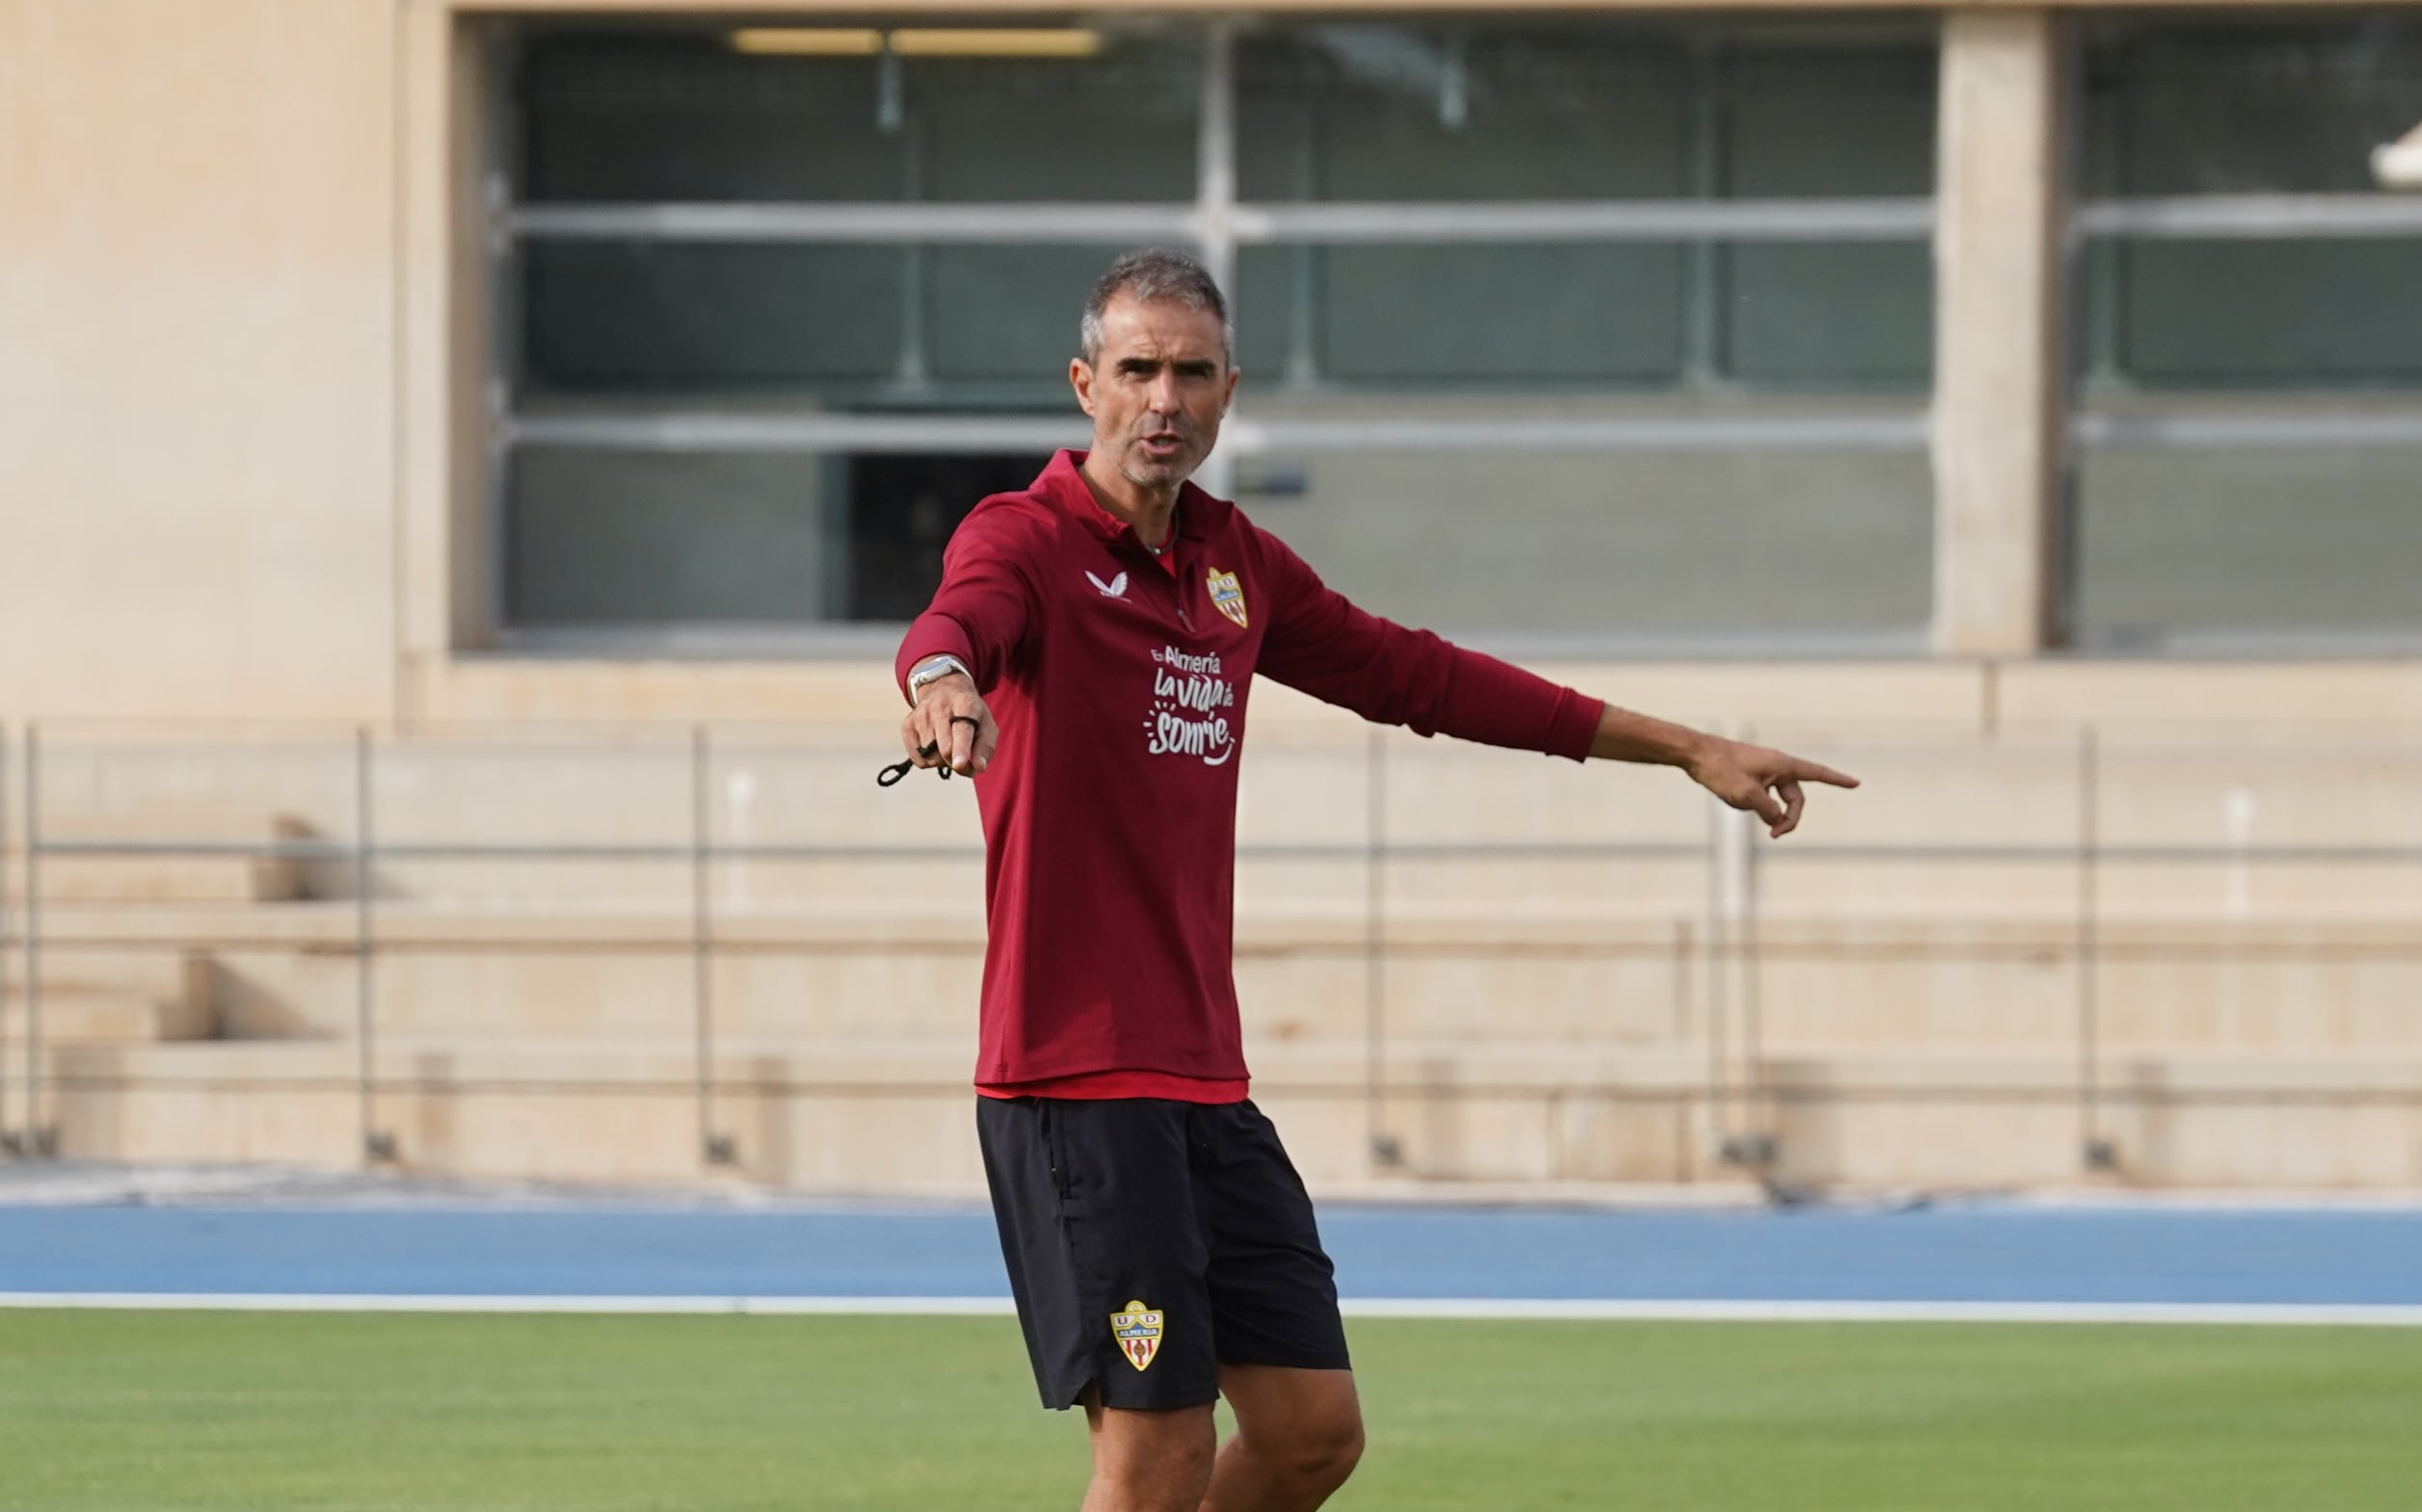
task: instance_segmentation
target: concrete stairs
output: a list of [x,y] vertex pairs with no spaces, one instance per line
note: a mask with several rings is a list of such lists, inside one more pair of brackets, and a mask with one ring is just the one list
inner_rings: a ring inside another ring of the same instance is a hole
[[[719,1042],[703,1065],[696,1048],[663,1041],[466,1040],[378,1039],[366,1061],[358,1041],[86,1045],[58,1050],[58,1111],[69,1153],[85,1158],[355,1163],[370,1130],[408,1167],[466,1175],[624,1181],[690,1180],[721,1172],[768,1184],[834,1191],[972,1191],[975,1181],[965,1042]],[[1261,1048],[1254,1055],[1257,1101],[1279,1121],[1309,1181],[1338,1191],[1391,1176],[1439,1180],[1683,1182],[1738,1178],[1717,1160],[1717,1133],[1758,1134],[1773,1141],[1772,1178],[1796,1182],[1968,1188],[2077,1182],[2084,1131],[2073,1058],[2051,1054],[1845,1053],[1764,1056],[1719,1088],[1695,1050],[1392,1042],[1373,1065],[1365,1046],[1335,1042]],[[2094,1130],[2121,1154],[2110,1180],[2148,1186],[2413,1187],[2422,1142],[2422,1054],[2281,1056],[2171,1051],[2105,1057]],[[1394,1157],[1374,1162],[1366,1141],[1375,1127]],[[728,1147],[720,1166],[706,1153],[710,1136]]]
[[[1862,1185],[2422,1186],[2422,865],[2232,861],[2230,845],[2391,843],[2422,836],[2422,791],[2408,761],[2308,748],[2286,763],[2163,746],[2102,753],[2097,844],[2207,846],[2196,862],[2106,859],[2089,876],[2057,855],[2082,826],[2075,746],[1945,738],[1794,740],[1872,782],[1805,833],[1836,852],[1750,847],[1660,780],[1408,743],[1374,794],[1355,745],[1264,742],[1246,780],[1244,841],[1339,847],[1340,855],[1248,858],[1238,873],[1238,981],[1258,1100],[1280,1120],[1308,1180],[1333,1192],[1398,1181],[1737,1181],[1721,1150],[1766,1152],[1771,1180]],[[913,783],[874,803],[862,746],[723,744],[708,778],[709,828],[720,843],[865,846],[836,859],[725,858],[709,863],[703,941],[694,861],[381,857],[366,917],[350,861],[53,858],[42,869],[44,1118],[66,1153],[100,1159],[258,1159],[352,1166],[372,1135],[389,1159],[436,1173],[607,1180],[744,1180],[819,1191],[971,1191],[977,1181],[967,1100],[982,944],[979,871],[963,784]],[[482,749],[469,743],[382,755],[374,786],[383,844],[683,844],[696,824],[684,747]],[[275,769],[91,764],[73,835],[92,837],[345,835],[354,793],[347,751]],[[1670,846],[1628,856],[1452,855],[1438,847],[1503,842]],[[1374,800],[1387,814],[1381,923],[1370,923],[1372,873],[1357,856]],[[21,962],[0,1017],[13,1079],[23,1070]],[[1957,843],[1987,848],[1967,858],[1861,855]],[[2087,1142],[2107,1143],[2115,1165],[2086,1173]]]
[[[2094,1178],[2146,1185],[2422,1185],[2422,938],[2400,920],[2104,918],[2084,969],[2070,919],[1762,917],[1753,942],[1728,928],[1713,951],[1704,918],[1467,899],[1402,904],[1374,935],[1353,905],[1241,911],[1238,968],[1258,1099],[1289,1130],[1307,1179],[1337,1191],[1397,1178],[1478,1182],[1738,1180],[1717,1154],[1724,1141],[1770,1144],[1772,1179],[1822,1184],[1991,1186],[2074,1182],[2089,1136],[2110,1142],[2118,1166]],[[967,1110],[981,926],[965,907],[862,899],[853,907],[734,910],[712,918],[705,1004],[712,1035],[701,1062],[696,919],[663,908],[500,909],[386,899],[374,915],[369,1056],[357,1036],[365,975],[350,902],[62,914],[92,948],[222,940],[199,958],[214,1039],[54,1045],[62,1149],[88,1158],[356,1162],[369,1133],[407,1166],[466,1175],[655,1181],[725,1176],[828,1191],[972,1190]],[[2099,1037],[2089,1089],[2077,1039],[2089,981]],[[1371,1048],[1374,985],[1385,1036]]]
[[[199,910],[255,911],[295,894],[295,871],[287,862],[236,856],[157,857],[47,856],[32,874],[21,851],[0,856],[9,948],[0,951],[0,1105],[6,1109],[5,1130],[17,1146],[53,1151],[73,1147],[78,1133],[58,1118],[57,1090],[77,1054],[88,1051],[185,1045],[211,1040],[224,1032],[211,954],[184,944],[170,930]],[[27,948],[29,879],[39,886],[40,944]]]

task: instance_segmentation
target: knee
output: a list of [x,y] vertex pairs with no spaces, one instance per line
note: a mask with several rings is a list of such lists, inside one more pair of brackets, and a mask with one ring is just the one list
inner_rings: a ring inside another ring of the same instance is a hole
[[1174,1432],[1150,1434],[1148,1442],[1096,1443],[1094,1479],[1114,1495],[1110,1504],[1142,1512],[1195,1512],[1208,1491],[1213,1472],[1215,1442],[1208,1411],[1204,1412],[1201,1433]]
[[1317,1488],[1324,1494],[1343,1484],[1357,1467],[1367,1442],[1359,1410],[1350,1410],[1292,1425],[1283,1444],[1275,1446],[1282,1470],[1293,1481],[1308,1488]]
[[1195,1512],[1209,1493],[1212,1477],[1213,1456],[1208,1451],[1198,1454],[1188,1450],[1156,1463],[1097,1468],[1094,1478],[1098,1486],[1111,1494],[1107,1504],[1139,1512]]
[[1333,1435],[1324,1442],[1324,1460],[1336,1484],[1342,1484],[1353,1472],[1362,1457],[1366,1445],[1365,1429],[1357,1412],[1344,1421]]

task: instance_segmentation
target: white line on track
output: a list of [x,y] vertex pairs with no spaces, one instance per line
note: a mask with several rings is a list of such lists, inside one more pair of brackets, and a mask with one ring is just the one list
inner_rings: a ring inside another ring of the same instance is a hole
[[[1507,1300],[1450,1299],[1347,1299],[1342,1307],[1347,1316],[1436,1319],[2247,1325],[2422,1328],[2422,1305],[1571,1299]],[[354,1313],[1000,1316],[1012,1312],[1009,1299],[989,1297],[444,1295],[437,1294],[0,1292],[0,1309],[62,1309]]]

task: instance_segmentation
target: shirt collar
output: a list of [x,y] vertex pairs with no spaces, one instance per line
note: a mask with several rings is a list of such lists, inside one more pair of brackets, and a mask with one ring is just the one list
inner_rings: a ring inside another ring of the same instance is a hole
[[[1105,540],[1139,544],[1131,525],[1101,506],[1080,471],[1088,452],[1065,448],[1056,452],[1033,485],[1033,493],[1049,498],[1078,518]],[[1175,537],[1197,541],[1209,540],[1223,528],[1234,506],[1188,482],[1182,487],[1176,510]]]

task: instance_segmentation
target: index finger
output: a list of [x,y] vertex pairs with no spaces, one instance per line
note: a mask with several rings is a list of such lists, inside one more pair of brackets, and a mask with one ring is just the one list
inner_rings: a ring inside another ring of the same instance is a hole
[[1824,765],[1793,756],[1789,777],[1819,782],[1844,788],[1855,788],[1861,785],[1858,779]]

